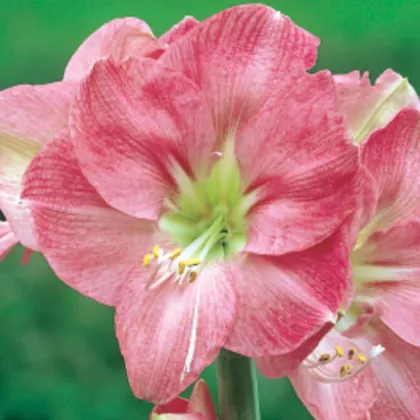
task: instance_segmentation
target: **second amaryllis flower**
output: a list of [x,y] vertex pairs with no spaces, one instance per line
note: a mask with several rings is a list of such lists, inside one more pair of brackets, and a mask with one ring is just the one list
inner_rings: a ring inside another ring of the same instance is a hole
[[313,246],[333,233],[354,207],[358,155],[335,111],[334,83],[328,71],[309,76],[305,70],[314,64],[318,40],[275,11],[265,6],[251,5],[229,9],[203,22],[164,52],[159,61],[130,59],[118,64],[111,60],[98,62],[81,86],[71,114],[70,131],[49,144],[31,165],[26,177],[24,196],[30,201],[41,248],[56,273],[71,286],[98,301],[116,306],[116,330],[132,387],[138,397],[159,402],[168,401],[196,379],[202,369],[213,361],[222,347],[253,357],[289,352],[333,320],[348,286],[347,240],[338,231],[319,247]]

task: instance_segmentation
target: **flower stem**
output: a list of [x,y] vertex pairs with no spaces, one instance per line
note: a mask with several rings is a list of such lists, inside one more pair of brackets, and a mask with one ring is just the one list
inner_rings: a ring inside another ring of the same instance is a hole
[[221,415],[221,420],[261,420],[260,416],[257,381],[255,367],[252,359],[222,349],[218,357],[216,364],[217,368],[218,386],[219,404]]

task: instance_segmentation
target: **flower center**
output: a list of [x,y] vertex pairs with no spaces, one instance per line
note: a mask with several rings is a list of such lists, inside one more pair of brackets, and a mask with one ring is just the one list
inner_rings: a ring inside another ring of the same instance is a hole
[[178,195],[165,200],[166,210],[159,221],[159,229],[168,234],[176,244],[175,249],[165,252],[156,245],[153,251],[144,257],[143,265],[147,267],[154,265],[155,269],[148,287],[155,287],[165,281],[171,279],[180,284],[191,282],[195,281],[203,267],[211,261],[224,261],[232,257],[245,247],[247,230],[246,214],[255,202],[256,195],[252,193],[245,194],[238,164],[234,152],[234,141],[227,141],[223,153],[217,153],[213,156],[218,159],[209,173],[196,175],[193,180],[178,164],[174,163],[172,169],[172,174],[178,186]]

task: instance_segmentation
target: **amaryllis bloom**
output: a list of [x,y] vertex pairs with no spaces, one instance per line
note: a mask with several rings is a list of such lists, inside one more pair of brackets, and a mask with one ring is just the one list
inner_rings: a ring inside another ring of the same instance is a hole
[[170,42],[174,42],[199,23],[192,18],[188,17],[157,40],[148,25],[144,22],[136,18],[117,19],[107,23],[89,37],[79,48],[68,63],[62,82],[34,86],[26,85],[13,87],[0,92],[0,210],[5,214],[7,222],[0,222],[0,261],[14,245],[20,242],[29,250],[40,250],[31,226],[29,211],[24,201],[20,199],[23,175],[31,161],[37,154],[44,144],[51,140],[61,131],[67,128],[69,110],[78,82],[88,73],[94,62],[105,57],[112,57],[116,62],[131,56],[145,56],[158,58]]
[[[266,376],[275,377],[290,374],[297,393],[317,419],[350,418],[391,418],[408,419],[415,418],[420,408],[420,390],[416,384],[420,379],[416,360],[420,352],[420,331],[418,322],[420,291],[420,222],[418,218],[418,210],[420,202],[420,183],[417,175],[420,169],[420,110],[409,107],[399,112],[384,128],[375,131],[366,138],[360,147],[362,165],[363,186],[359,209],[350,220],[350,232],[354,239],[351,258],[354,280],[354,295],[350,297],[351,305],[345,305],[343,312],[338,314],[339,321],[332,332],[327,335],[315,349],[317,340],[308,342],[286,358],[265,358],[258,361],[259,368]],[[410,97],[416,105],[417,100],[410,89]],[[297,367],[299,357],[302,362],[296,372],[290,372]],[[346,382],[342,387],[338,382]]]
[[48,145],[34,161],[26,175],[24,197],[30,200],[37,234],[43,252],[58,276],[70,286],[103,303],[116,306],[116,331],[134,394],[141,398],[166,403],[195,380],[205,366],[213,362],[222,346],[251,357],[290,352],[334,318],[349,284],[348,241],[339,228],[355,205],[358,164],[358,153],[335,110],[334,79],[327,71],[311,75],[305,71],[314,64],[318,40],[269,7],[256,4],[231,8],[206,20],[167,48],[158,61],[147,59],[103,60],[95,64],[88,77],[82,82],[71,112],[69,132]]
[[149,420],[217,420],[216,414],[209,390],[206,384],[203,380],[199,380],[194,386],[193,390],[189,399],[188,400],[178,397],[168,403],[154,407]]

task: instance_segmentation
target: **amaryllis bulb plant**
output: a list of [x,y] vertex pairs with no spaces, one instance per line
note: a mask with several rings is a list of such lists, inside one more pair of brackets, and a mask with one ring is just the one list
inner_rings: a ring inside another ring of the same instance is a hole
[[0,258],[19,242],[30,251],[40,251],[61,280],[84,295],[115,308],[115,331],[134,396],[157,404],[150,419],[187,419],[216,420],[216,413],[206,384],[197,381],[189,402],[178,397],[213,361],[217,361],[221,420],[259,420],[258,397],[255,381],[255,364],[264,375],[275,378],[289,375],[299,397],[316,419],[411,419],[420,411],[417,366],[420,331],[418,326],[420,239],[418,212],[420,197],[420,101],[408,80],[388,69],[372,86],[366,74],[333,75],[327,70],[309,73],[316,59],[319,40],[273,8],[256,4],[233,7],[200,22],[189,16],[157,39],[145,22],[134,18],[118,19],[105,24],[79,47],[69,62],[62,81],[46,85],[11,87],[0,94],[0,208],[7,218],[0,226]]

